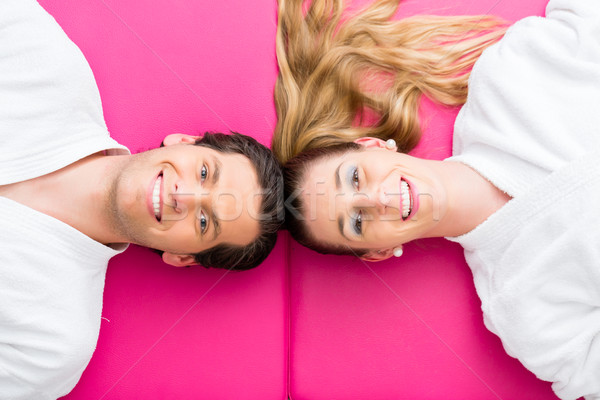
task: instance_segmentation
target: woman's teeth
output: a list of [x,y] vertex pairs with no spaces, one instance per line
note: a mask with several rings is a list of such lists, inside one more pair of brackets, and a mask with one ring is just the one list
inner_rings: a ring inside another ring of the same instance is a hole
[[411,196],[408,184],[403,180],[401,180],[401,184],[400,188],[401,190],[402,204],[402,218],[405,219],[411,214],[413,200]]
[[160,221],[160,190],[162,182],[162,175],[159,175],[155,183],[153,190],[152,199],[154,211],[154,214],[157,220]]

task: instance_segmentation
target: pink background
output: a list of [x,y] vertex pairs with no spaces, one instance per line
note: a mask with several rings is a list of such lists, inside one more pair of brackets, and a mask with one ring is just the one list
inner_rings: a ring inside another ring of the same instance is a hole
[[[370,265],[349,257],[321,256],[295,245],[283,232],[276,248],[264,264],[252,271],[237,273],[200,268],[178,269],[164,265],[156,254],[134,246],[110,262],[107,275],[100,338],[94,357],[76,388],[65,399],[287,399],[479,399],[554,399],[549,383],[539,381],[518,362],[505,354],[499,339],[485,329],[472,278],[459,246],[441,239],[420,241],[406,246],[403,258]],[[84,52],[94,72],[102,97],[107,124],[112,135],[135,152],[157,146],[167,133],[236,130],[269,144],[275,121],[272,93],[277,71],[274,49],[276,18],[276,0],[150,0],[39,0]],[[543,15],[546,0],[408,0],[401,7],[400,16],[417,13],[454,14],[497,14],[511,21],[530,15]],[[450,154],[452,124],[457,111],[424,103],[425,136],[415,155],[441,159]]]

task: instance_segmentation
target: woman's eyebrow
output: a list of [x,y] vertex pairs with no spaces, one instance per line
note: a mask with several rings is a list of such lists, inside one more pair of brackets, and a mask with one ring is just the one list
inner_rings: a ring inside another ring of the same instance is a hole
[[[337,220],[338,226],[339,231],[343,238],[349,241],[351,240],[345,235],[344,230],[344,214],[342,213],[338,216]],[[334,173],[335,180],[336,184],[336,188],[338,191],[341,190],[341,178],[340,174],[341,172],[340,170],[343,163],[344,162],[341,162],[336,169]]]
[[342,163],[340,163],[336,169],[334,173],[334,174],[336,185],[337,190],[340,190],[341,188],[341,183],[340,170]]
[[337,221],[338,223],[338,228],[340,233],[346,240],[350,241],[350,239],[345,235],[344,230],[344,218],[343,214],[340,214],[338,217]]

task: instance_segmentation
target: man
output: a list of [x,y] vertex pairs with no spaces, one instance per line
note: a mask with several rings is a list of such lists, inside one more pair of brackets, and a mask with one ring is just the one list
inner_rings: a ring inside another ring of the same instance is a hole
[[205,134],[202,138],[180,134],[166,136],[161,148],[133,155],[109,137],[103,118],[99,94],[91,71],[83,56],[58,25],[34,0],[5,0],[0,3],[0,135],[2,146],[0,157],[0,241],[3,247],[0,257],[0,398],[19,399],[54,399],[68,393],[76,384],[92,355],[98,337],[105,273],[108,260],[133,243],[159,250],[165,262],[177,266],[198,265],[247,270],[260,263],[274,246],[282,208],[281,171],[270,151],[252,139],[242,135]]

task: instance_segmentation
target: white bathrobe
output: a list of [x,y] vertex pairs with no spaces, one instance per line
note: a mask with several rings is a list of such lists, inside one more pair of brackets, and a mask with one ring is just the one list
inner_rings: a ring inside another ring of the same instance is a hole
[[[95,241],[63,222],[0,195],[0,400],[53,400],[66,394],[75,386],[93,354],[100,329],[103,290],[108,260],[125,249],[115,250]],[[99,93],[91,70],[83,55],[51,16],[33,0],[0,0],[0,186],[49,174],[95,152],[127,154],[128,150],[110,138],[104,121]]]
[[532,17],[520,21],[511,27],[501,42],[485,51],[476,64],[470,79],[469,96],[456,121],[452,160],[466,163],[514,199],[472,231],[453,240],[462,245],[481,301],[486,326],[500,337],[507,353],[516,358],[541,379],[553,382],[553,390],[562,399],[600,399],[600,0],[551,0],[547,7],[546,18]]

